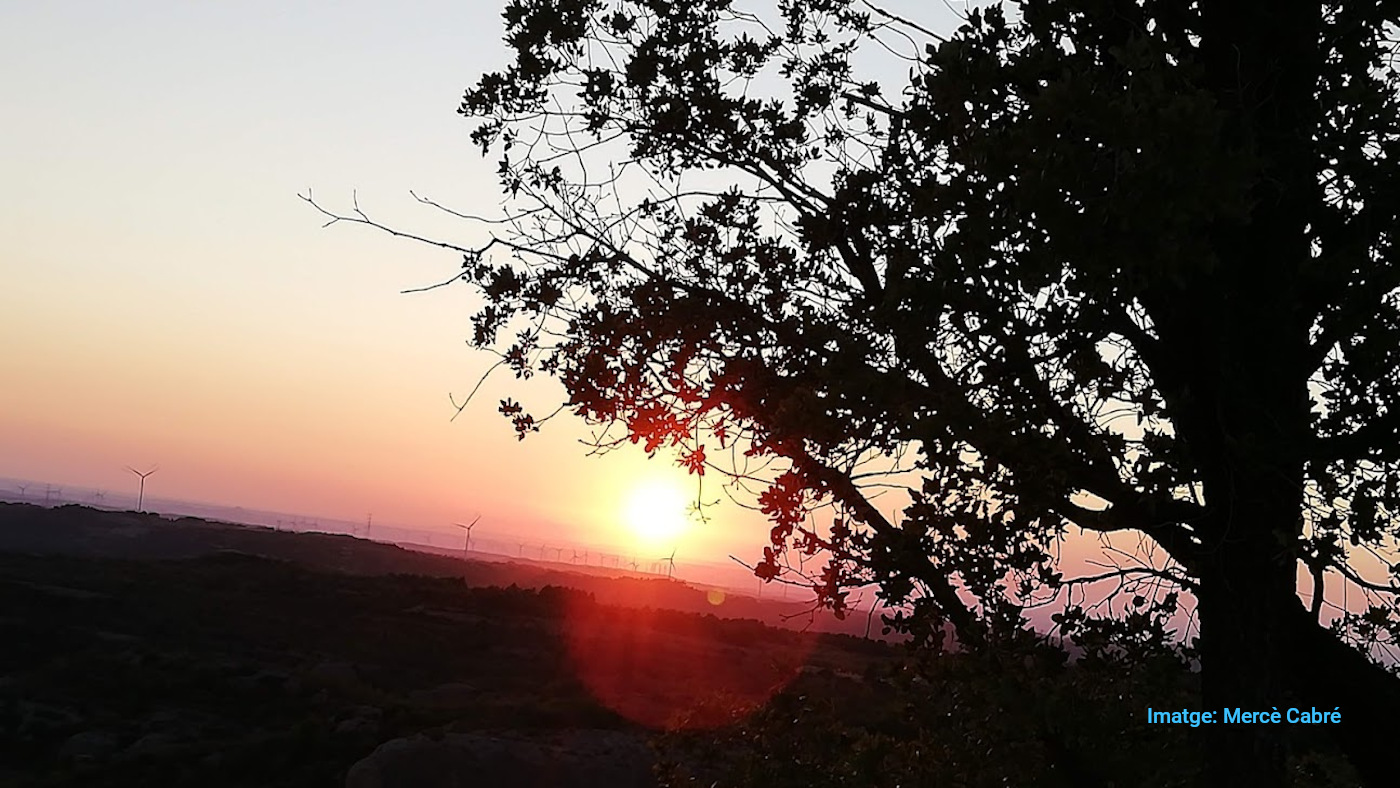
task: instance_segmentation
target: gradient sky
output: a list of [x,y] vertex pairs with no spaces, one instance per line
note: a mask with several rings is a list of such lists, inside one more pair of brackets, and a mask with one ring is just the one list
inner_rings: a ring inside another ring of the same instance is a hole
[[[354,192],[361,207],[383,223],[465,245],[482,243],[481,231],[414,202],[409,189],[466,213],[500,214],[495,165],[468,142],[472,124],[455,113],[464,89],[483,73],[508,63],[498,1],[188,3],[169,0],[79,1],[0,4],[0,149],[0,267],[0,476],[135,494],[136,480],[124,466],[162,468],[148,483],[148,498],[174,498],[324,517],[416,528],[460,539],[451,523],[482,515],[476,540],[545,542],[654,556],[676,547],[678,563],[758,557],[769,526],[761,517],[727,502],[677,537],[640,539],[629,525],[647,491],[695,487],[665,456],[649,461],[634,447],[603,457],[586,457],[584,425],[565,416],[521,443],[494,406],[508,394],[543,412],[563,395],[554,382],[493,379],[457,420],[448,395],[464,396],[494,359],[465,345],[477,297],[465,287],[404,296],[400,291],[443,280],[457,272],[459,257],[348,224],[322,229],[323,217],[297,196],[309,189],[330,209],[347,210]],[[936,29],[952,30],[955,6],[903,0],[888,5]],[[898,62],[877,75],[896,84],[907,77]],[[878,505],[893,513],[905,497],[890,493]],[[707,478],[706,499],[717,498],[717,479]]]
[[[481,243],[476,231],[413,202],[409,189],[466,212],[492,214],[500,208],[493,167],[467,141],[472,125],[455,113],[463,89],[482,73],[506,63],[498,2],[285,2],[195,3],[160,0],[0,4],[0,150],[0,271],[0,476],[135,494],[136,480],[123,467],[160,465],[147,494],[356,521],[373,511],[375,522],[461,536],[449,523],[482,514],[477,540],[551,542],[654,555],[678,547],[677,562],[758,556],[768,525],[752,513],[724,503],[711,521],[661,545],[637,539],[626,524],[637,491],[690,483],[680,470],[630,449],[600,458],[585,457],[583,425],[562,419],[521,443],[494,407],[508,393],[529,403],[559,402],[553,382],[533,381],[525,396],[505,376],[483,388],[477,403],[454,422],[448,394],[464,395],[493,360],[465,346],[474,294],[457,287],[404,296],[401,290],[442,280],[456,271],[459,258],[353,226],[321,227],[323,218],[296,196],[310,189],[333,209],[346,209],[355,190],[364,209],[388,224],[466,244]],[[952,29],[950,7],[896,2],[935,29]],[[879,506],[892,512],[900,500],[890,495]]]
[[[11,3],[0,6],[0,78],[5,108],[0,130],[0,261],[6,276],[0,292],[0,475],[133,493],[136,481],[123,467],[161,465],[148,494],[350,519],[373,512],[376,521],[454,533],[449,522],[482,513],[478,534],[640,549],[623,523],[630,495],[648,485],[686,483],[683,473],[634,451],[587,459],[579,422],[555,423],[520,443],[493,405],[514,390],[503,376],[455,423],[448,395],[466,393],[492,360],[464,345],[475,296],[465,288],[402,296],[399,291],[450,277],[458,258],[349,225],[323,229],[320,216],[296,196],[309,188],[331,208],[347,208],[354,189],[364,209],[389,224],[466,243],[480,242],[474,231],[412,202],[408,189],[468,212],[498,212],[494,166],[468,144],[471,124],[455,113],[462,91],[478,74],[506,63],[497,2],[194,3],[127,0],[116,2]],[[682,555],[721,561],[727,552],[757,553],[766,533],[762,520],[731,505],[677,540]],[[535,403],[559,396],[546,381],[534,384]]]

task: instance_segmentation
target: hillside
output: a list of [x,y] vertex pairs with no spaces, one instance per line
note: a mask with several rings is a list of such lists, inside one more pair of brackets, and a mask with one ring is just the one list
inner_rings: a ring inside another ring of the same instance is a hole
[[[1072,666],[1053,648],[1012,653],[904,655],[902,649],[866,639],[769,627],[756,620],[720,617],[743,607],[711,604],[700,590],[665,579],[587,576],[557,568],[431,555],[356,539],[63,507],[2,506],[0,510],[0,716],[0,785],[22,788],[160,786],[346,786],[350,788],[678,788],[696,785],[801,788],[928,785],[993,786],[1183,786],[1195,783],[1203,729],[1147,724],[1145,708],[1189,708],[1198,696],[1197,677],[1170,661],[1133,666],[1092,660]],[[1333,787],[1355,784],[1324,730],[1295,730],[1294,786]]]
[[593,593],[599,602],[637,607],[650,607],[761,621],[769,625],[809,631],[864,635],[868,626],[878,636],[881,622],[864,618],[840,620],[803,602],[764,600],[711,587],[621,570],[471,553],[411,545],[393,545],[342,534],[286,531],[186,517],[170,518],[151,513],[113,512],[73,504],[50,509],[35,505],[0,502],[0,550],[97,558],[156,559],[193,558],[231,551],[287,561],[312,569],[358,575],[407,574],[459,578],[469,586],[567,587]]
[[[653,785],[650,731],[722,724],[760,704],[811,669],[850,673],[884,650],[868,641],[767,628],[759,623],[652,607],[669,599],[692,600],[679,583],[631,578],[578,578],[605,591],[599,595],[548,582],[569,574],[546,568],[465,561],[342,537],[300,534],[70,507],[0,507],[0,641],[9,645],[0,652],[0,784],[20,786],[99,785],[393,785],[416,762],[440,760],[443,740],[480,769],[556,770],[565,764],[573,782],[542,778],[542,785]],[[599,597],[627,598],[629,606],[611,605]],[[503,775],[499,784],[529,785]]]

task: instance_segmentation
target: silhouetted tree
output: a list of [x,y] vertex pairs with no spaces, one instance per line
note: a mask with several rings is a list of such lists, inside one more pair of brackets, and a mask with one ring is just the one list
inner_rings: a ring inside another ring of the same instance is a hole
[[[843,612],[852,586],[877,583],[900,628],[934,642],[949,624],[967,647],[1004,645],[1024,636],[1024,609],[1086,582],[1060,572],[1056,550],[1072,529],[1144,537],[1135,559],[1105,572],[1130,591],[1105,619],[1069,603],[1056,618],[1064,632],[1119,654],[1172,640],[1172,621],[1186,607],[1198,614],[1204,708],[1342,707],[1349,758],[1374,782],[1389,779],[1382,729],[1364,725],[1367,709],[1397,709],[1397,682],[1374,659],[1397,642],[1397,464],[1400,460],[1400,286],[1395,4],[1150,0],[1025,0],[969,13],[952,35],[857,0],[783,0],[768,18],[725,0],[510,0],[504,16],[514,63],[468,89],[460,112],[481,121],[473,140],[498,155],[512,215],[482,246],[465,248],[460,277],[485,292],[472,339],[520,376],[544,372],[564,382],[568,410],[606,427],[599,441],[673,450],[690,470],[721,469],[740,482],[763,478],[757,504],[775,522],[758,575],[783,580],[791,550],[828,556],[815,582],[822,603]],[[1284,779],[1284,737],[1276,726],[1216,726],[1204,738],[1215,784],[1280,785]],[[871,481],[907,486],[913,501],[893,520],[873,506]],[[1367,603],[1327,629],[1322,598],[1329,585]],[[500,403],[522,437],[539,424],[520,402]],[[833,506],[828,528],[812,526],[817,504]]]

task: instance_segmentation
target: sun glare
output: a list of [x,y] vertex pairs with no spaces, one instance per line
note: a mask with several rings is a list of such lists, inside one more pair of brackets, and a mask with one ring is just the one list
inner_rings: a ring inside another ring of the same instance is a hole
[[688,525],[687,508],[689,499],[682,486],[669,480],[648,479],[639,482],[630,492],[625,502],[624,520],[634,537],[648,547],[663,547],[682,533]]

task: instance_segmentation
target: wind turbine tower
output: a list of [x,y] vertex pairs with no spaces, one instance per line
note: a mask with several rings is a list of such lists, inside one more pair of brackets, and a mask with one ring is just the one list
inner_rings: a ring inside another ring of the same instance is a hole
[[144,511],[143,507],[144,497],[144,484],[147,478],[158,470],[158,465],[143,473],[127,465],[126,469],[136,475],[140,478],[138,493],[137,511],[140,512]]
[[676,552],[674,548],[672,552],[669,556],[659,559],[663,563],[667,565],[667,573],[666,575],[668,579],[673,579],[675,565],[674,560],[674,556]]
[[454,523],[455,526],[464,530],[465,534],[464,543],[464,554],[470,552],[471,538],[472,530],[482,517],[479,515],[469,524]]

